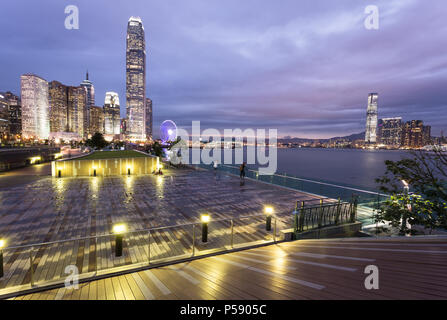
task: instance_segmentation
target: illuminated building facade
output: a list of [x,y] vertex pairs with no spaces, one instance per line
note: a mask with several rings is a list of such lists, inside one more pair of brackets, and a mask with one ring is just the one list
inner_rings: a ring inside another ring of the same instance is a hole
[[118,94],[114,92],[107,92],[105,97],[104,110],[104,133],[107,135],[119,135],[120,133],[121,120],[120,115],[120,106]]
[[21,76],[21,91],[22,113],[22,134],[24,138],[48,139],[50,131],[49,112],[49,103],[48,99],[49,95],[48,87],[48,83],[45,79],[33,74],[25,74]]
[[102,107],[96,106],[91,106],[90,109],[90,121],[89,134],[93,135],[96,133],[104,133],[104,110]]
[[146,62],[145,39],[145,34],[142,20],[138,17],[131,17],[128,22],[127,30],[126,49],[126,116],[128,121],[126,134],[129,139],[141,140],[145,140],[146,136],[146,97]]
[[402,117],[396,117],[394,118],[384,118],[379,120],[378,127],[378,139],[380,143],[388,146],[398,147],[401,145],[402,137]]
[[365,140],[366,143],[372,144],[376,143],[377,139],[377,135],[378,113],[378,94],[376,93],[370,93],[368,96],[367,117],[366,121],[366,125]]
[[8,92],[0,94],[6,99],[8,103],[9,117],[10,126],[9,131],[10,129],[10,134],[15,135],[19,135],[22,133],[21,112],[21,101],[20,97],[8,91]]
[[50,132],[69,132],[68,124],[67,119],[68,121],[68,87],[57,81],[51,81],[49,84],[49,104]]
[[146,98],[146,138],[148,139],[152,139],[152,127],[153,129],[152,122],[153,121],[152,114],[152,101],[150,98]]
[[68,124],[68,132],[72,132],[78,134],[80,138],[86,137],[87,130],[85,130],[84,125],[84,119],[86,111],[86,90],[82,87],[73,87],[69,86],[68,89],[68,116],[67,120]]
[[0,95],[0,140],[2,139],[6,139],[7,137],[10,133],[9,110],[9,105],[7,99],[2,95]]
[[422,147],[431,143],[431,126],[424,126],[423,121],[421,120],[413,120],[407,122],[403,125],[402,134],[402,146],[408,148],[418,148]]
[[90,122],[90,110],[95,104],[95,93],[93,84],[89,79],[89,74],[87,70],[86,75],[86,79],[82,81],[80,85],[81,87],[85,88],[86,94],[86,109],[84,115],[84,128],[86,128],[86,134],[89,134]]

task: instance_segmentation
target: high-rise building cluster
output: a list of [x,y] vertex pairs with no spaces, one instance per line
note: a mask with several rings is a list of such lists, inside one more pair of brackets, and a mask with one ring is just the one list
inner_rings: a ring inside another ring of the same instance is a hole
[[401,117],[383,118],[378,120],[378,93],[371,93],[368,95],[367,116],[365,138],[365,143],[368,145],[383,145],[390,148],[420,148],[432,143],[430,126],[425,126],[422,120],[412,120],[407,122],[403,122]]
[[2,138],[17,135],[25,139],[42,140],[83,140],[98,132],[104,134],[111,139],[126,139],[134,141],[142,141],[152,138],[152,100],[146,97],[146,51],[144,27],[140,17],[130,17],[127,27],[126,52],[126,119],[121,119],[118,93],[110,91],[106,93],[103,107],[95,106],[95,89],[87,71],[85,79],[77,86],[66,85],[54,80],[49,82],[40,76],[33,74],[22,74],[21,79],[21,96],[16,96],[10,92],[0,93],[0,134]]

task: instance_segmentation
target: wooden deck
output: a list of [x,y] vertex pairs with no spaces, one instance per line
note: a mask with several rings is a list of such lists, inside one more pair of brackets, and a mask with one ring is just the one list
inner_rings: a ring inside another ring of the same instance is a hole
[[[130,231],[165,226],[198,222],[201,213],[210,213],[212,220],[236,218],[234,225],[234,244],[272,240],[272,233],[265,231],[264,217],[239,220],[238,217],[263,213],[264,204],[274,205],[278,218],[278,230],[290,224],[295,201],[319,199],[310,195],[247,180],[242,187],[238,178],[223,175],[219,177],[208,171],[180,170],[167,171],[164,176],[134,176],[59,178],[43,177],[35,182],[0,188],[0,235],[7,240],[7,246],[15,246],[110,234],[114,224],[125,222]],[[36,247],[32,249],[4,249],[4,264],[5,276],[0,279],[0,290],[18,286],[28,286],[31,280],[30,255],[33,261],[34,284],[65,279],[65,266],[75,265],[81,274],[92,273],[149,261],[149,250],[152,262],[176,256],[190,255],[192,248],[192,226],[149,232],[135,233],[125,237],[123,257],[114,258],[114,237],[67,242]],[[230,246],[231,221],[209,223],[209,242],[205,245],[200,242],[201,234],[199,224],[195,231],[196,254]]]
[[[325,241],[311,240],[291,242],[212,257],[166,267],[147,270],[80,284],[78,290],[62,288],[17,297],[14,299],[70,299],[77,300],[98,299],[102,300],[165,299],[339,299],[447,299],[447,238],[439,238],[357,239],[329,240]],[[364,283],[367,276],[364,272],[367,265],[376,265],[379,271],[379,290],[366,290]]]

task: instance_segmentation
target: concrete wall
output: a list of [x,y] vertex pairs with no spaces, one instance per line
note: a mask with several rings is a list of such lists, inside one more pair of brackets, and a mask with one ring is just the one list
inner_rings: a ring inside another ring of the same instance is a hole
[[136,158],[101,159],[99,160],[83,160],[79,159],[59,161],[52,161],[52,176],[57,177],[60,171],[61,173],[61,177],[84,176],[93,176],[96,168],[96,176],[127,175],[129,168],[131,175],[151,174],[155,170],[157,159],[156,157],[138,157]]

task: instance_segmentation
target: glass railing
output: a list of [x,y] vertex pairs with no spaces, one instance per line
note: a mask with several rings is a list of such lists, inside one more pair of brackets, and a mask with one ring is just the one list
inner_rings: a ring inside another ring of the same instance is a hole
[[[372,215],[389,196],[381,193],[348,186],[339,185],[327,182],[313,180],[301,178],[291,175],[286,174],[260,175],[258,171],[250,169],[246,169],[246,178],[283,187],[290,188],[299,191],[312,194],[321,197],[348,202],[352,201],[353,197],[357,197],[357,202],[359,206],[359,212],[358,219],[365,224],[370,224],[374,223]],[[227,165],[220,165],[217,170],[239,176],[239,167]],[[201,164],[195,165],[193,167],[211,170],[213,166]]]
[[[290,227],[289,217],[272,217],[271,229],[266,231],[266,215],[255,215],[228,219],[211,220],[207,224],[207,230],[203,229],[203,223],[194,223],[126,232],[119,235],[110,234],[58,241],[3,248],[0,252],[2,256],[0,267],[0,299],[12,294],[34,288],[62,285],[76,276],[81,280],[90,280],[105,275],[174,263],[212,254],[220,253],[272,243],[282,240],[280,230]],[[206,241],[203,240],[204,232],[206,233]]]

